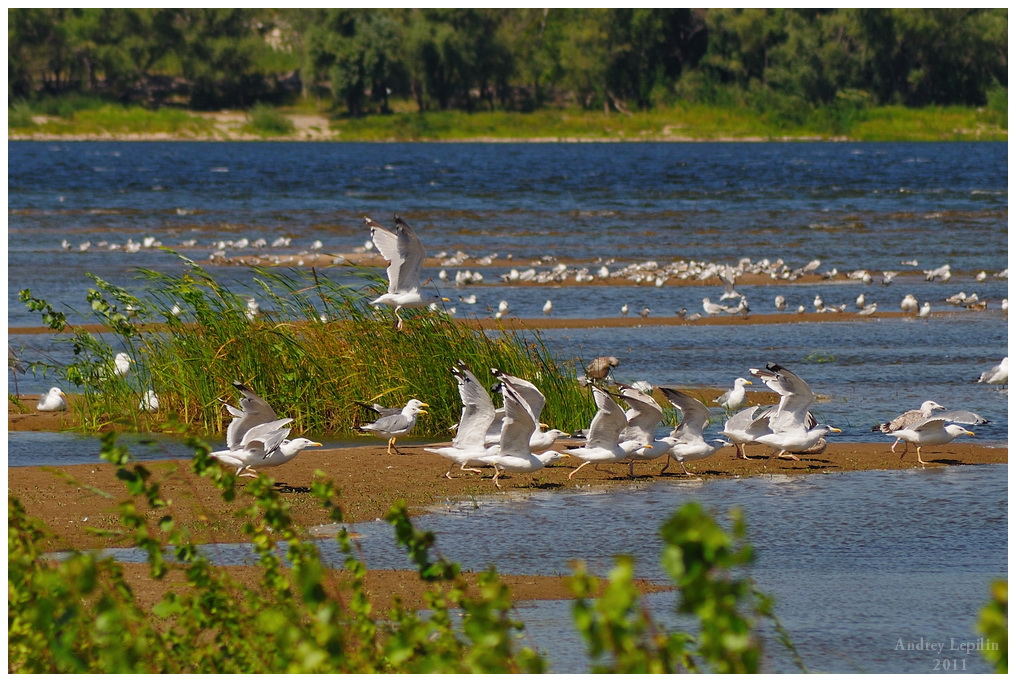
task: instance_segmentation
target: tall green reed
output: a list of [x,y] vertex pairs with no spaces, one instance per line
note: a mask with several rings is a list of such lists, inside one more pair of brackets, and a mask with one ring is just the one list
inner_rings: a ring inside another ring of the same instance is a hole
[[[554,359],[538,334],[503,329],[486,333],[465,325],[439,310],[406,310],[403,332],[394,331],[390,312],[373,310],[368,301],[383,289],[384,283],[372,270],[343,267],[343,283],[329,277],[330,271],[252,268],[261,312],[251,316],[246,295],[230,289],[193,261],[181,257],[187,266],[182,275],[138,268],[138,294],[91,275],[94,285],[86,295],[92,316],[111,331],[102,337],[78,329],[73,334],[75,361],[55,370],[82,392],[78,408],[87,429],[116,423],[134,429],[154,428],[171,412],[185,425],[207,432],[221,432],[226,416],[220,402],[236,398],[232,381],[242,381],[266,399],[282,415],[294,418],[298,431],[353,436],[357,425],[374,417],[357,403],[376,402],[396,407],[415,397],[431,405],[427,416],[417,421],[416,436],[445,436],[458,418],[461,406],[451,368],[460,359],[492,385],[491,367],[531,380],[548,395],[543,420],[567,431],[585,426],[595,410],[591,399],[575,380],[575,364]],[[115,353],[126,352],[133,360],[131,371],[124,377],[108,375]],[[21,300],[47,318],[62,321],[49,305],[24,290]],[[151,387],[159,397],[161,411],[153,416],[138,409],[142,394]]]

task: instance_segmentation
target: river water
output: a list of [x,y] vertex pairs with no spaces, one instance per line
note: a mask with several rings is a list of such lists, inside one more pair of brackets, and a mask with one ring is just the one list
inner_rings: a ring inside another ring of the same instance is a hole
[[[1008,326],[999,301],[1008,296],[1007,145],[1003,143],[432,144],[8,142],[8,340],[26,361],[68,362],[69,346],[49,336],[18,334],[16,327],[39,324],[16,296],[24,287],[68,313],[71,321],[87,321],[86,273],[135,289],[133,267],[181,272],[181,260],[157,248],[109,249],[149,238],[199,261],[222,248],[228,255],[350,253],[368,238],[362,215],[386,221],[397,211],[416,228],[429,253],[511,256],[519,270],[546,256],[611,269],[649,259],[730,263],[782,259],[792,268],[819,259],[819,271],[869,269],[875,281],[826,281],[810,284],[737,286],[757,315],[772,312],[776,293],[810,310],[813,297],[852,306],[859,292],[893,312],[906,292],[931,302],[936,315],[926,320],[830,315],[827,323],[741,326],[640,327],[633,314],[631,327],[547,330],[541,336],[555,356],[580,362],[608,353],[621,358],[617,379],[719,387],[769,361],[794,369],[822,398],[815,410],[821,420],[842,428],[847,442],[882,441],[869,428],[927,400],[979,413],[991,422],[973,429],[979,442],[1003,446],[1008,440],[1008,393],[972,381],[1007,354]],[[568,559],[582,556],[603,572],[616,552],[636,552],[642,575],[659,578],[657,527],[680,501],[693,497],[721,512],[735,504],[743,506],[760,559],[752,574],[779,598],[779,613],[813,671],[932,672],[928,655],[894,651],[897,641],[966,639],[991,577],[1006,575],[1007,466],[994,466],[682,484],[662,483],[611,493],[558,492],[451,507],[426,518],[448,555],[473,569],[493,563],[503,572],[565,571]],[[723,292],[717,279],[679,287],[515,286],[499,281],[508,268],[489,266],[483,285],[447,290],[451,299],[475,293],[477,304],[458,302],[456,315],[487,317],[503,298],[520,317],[540,317],[544,300],[553,299],[556,318],[617,317],[622,304],[657,315],[700,310],[700,299]],[[9,466],[93,462],[95,440],[71,434],[8,434]],[[519,609],[536,642],[568,642],[568,606],[538,603]],[[131,446],[145,459],[187,456],[179,440],[141,436]],[[380,527],[364,526],[374,565],[398,565]],[[247,268],[211,265],[209,270],[239,290],[256,291]],[[581,670],[578,641],[550,654],[557,672]],[[987,310],[967,312],[944,301],[960,291],[988,300]],[[20,376],[21,392],[41,392],[54,383],[50,374]],[[926,281],[922,272],[949,263],[954,273],[949,282]],[[788,659],[773,652],[766,664],[776,671],[793,671]],[[654,595],[648,599],[663,614],[672,595]],[[243,239],[267,241],[265,247],[219,245]],[[905,271],[889,285],[881,284],[883,270]],[[321,276],[345,278],[339,269],[325,268]]]

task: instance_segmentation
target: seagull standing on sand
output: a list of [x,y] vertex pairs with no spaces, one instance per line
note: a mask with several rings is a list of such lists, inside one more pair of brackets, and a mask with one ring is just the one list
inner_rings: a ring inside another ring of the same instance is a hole
[[733,412],[741,408],[744,404],[747,398],[745,387],[747,385],[752,385],[751,381],[739,377],[735,380],[733,388],[727,391],[713,401],[721,406],[728,412]]
[[918,300],[911,294],[907,294],[902,300],[900,305],[901,309],[904,313],[917,313],[919,308]]
[[682,412],[682,421],[669,436],[661,439],[671,444],[668,454],[667,464],[660,471],[661,476],[669,467],[671,460],[678,462],[687,476],[692,474],[685,468],[685,462],[702,459],[710,456],[729,443],[721,439],[706,441],[703,435],[703,431],[709,420],[710,414],[708,408],[700,401],[675,389],[664,387],[659,387],[670,403]]
[[293,422],[292,418],[279,419],[273,408],[263,399],[244,385],[234,381],[233,385],[241,392],[240,409],[226,403],[226,408],[234,417],[227,429],[226,440],[227,449],[210,453],[211,456],[231,466],[237,466],[236,475],[256,477],[255,465],[260,468],[280,466],[291,460],[307,447],[321,447],[320,443],[304,438],[298,438],[291,441],[287,439],[291,429],[287,425]]
[[405,407],[393,413],[383,415],[374,422],[357,427],[362,431],[369,432],[378,437],[388,439],[387,455],[391,453],[394,448],[397,454],[401,454],[395,446],[397,437],[405,435],[414,427],[418,415],[427,414],[423,407],[429,407],[429,405],[416,399],[410,399]]
[[412,308],[426,308],[429,304],[449,300],[433,292],[420,290],[420,273],[425,254],[421,241],[407,223],[397,215],[394,216],[395,229],[390,229],[365,216],[364,220],[371,233],[371,240],[381,254],[389,263],[386,271],[389,282],[388,292],[371,301],[371,305],[386,305],[394,308],[396,320],[395,329],[400,331],[403,327],[403,321],[399,314],[399,310],[405,307]]

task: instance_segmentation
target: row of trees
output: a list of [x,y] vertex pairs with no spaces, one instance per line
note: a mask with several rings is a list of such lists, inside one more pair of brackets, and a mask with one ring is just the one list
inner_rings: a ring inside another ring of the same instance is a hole
[[390,98],[413,99],[421,110],[457,108],[530,109],[564,102],[623,110],[682,100],[714,102],[782,97],[813,107],[851,98],[874,104],[984,104],[988,90],[1007,86],[1007,9],[109,9],[81,9],[9,9],[9,98],[79,91],[152,104],[178,101],[194,108],[245,107],[257,101],[277,102],[303,93],[332,98],[352,115],[388,110]]

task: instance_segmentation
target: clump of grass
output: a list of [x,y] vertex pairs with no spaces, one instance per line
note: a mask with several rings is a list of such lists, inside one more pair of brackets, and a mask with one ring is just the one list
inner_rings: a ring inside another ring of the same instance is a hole
[[33,112],[29,103],[23,100],[18,100],[8,107],[8,124],[9,128],[31,128],[35,127],[35,123],[33,119]]
[[258,135],[272,136],[289,135],[295,132],[295,124],[286,116],[270,106],[258,103],[251,109],[249,116],[250,122],[246,127]]
[[[592,416],[594,405],[575,380],[575,364],[555,362],[538,335],[507,331],[485,333],[463,325],[438,310],[403,311],[404,331],[395,332],[389,312],[373,310],[367,302],[384,284],[364,269],[354,284],[340,284],[318,271],[254,269],[262,313],[248,317],[247,297],[230,290],[195,263],[186,259],[190,266],[181,276],[143,269],[137,270],[149,293],[137,295],[92,276],[95,286],[86,294],[92,313],[113,332],[111,343],[80,330],[72,336],[76,360],[55,372],[80,388],[83,399],[76,402],[86,428],[96,429],[115,422],[136,430],[155,428],[171,412],[184,424],[204,432],[222,432],[227,416],[219,401],[236,399],[232,381],[241,381],[263,396],[282,415],[294,418],[300,432],[357,435],[356,426],[373,416],[356,403],[366,401],[398,406],[415,397],[429,403],[428,415],[417,422],[414,435],[451,437],[448,430],[459,418],[461,403],[450,369],[460,359],[491,384],[490,367],[533,381],[548,397],[543,420],[567,431],[584,427]],[[160,398],[160,414],[152,415],[138,410],[142,394],[151,387]],[[115,353],[126,352],[134,361],[126,377],[109,375]],[[33,309],[55,318],[47,303],[35,302]],[[177,304],[184,311],[179,317],[171,311]],[[22,301],[38,301],[23,291]]]

